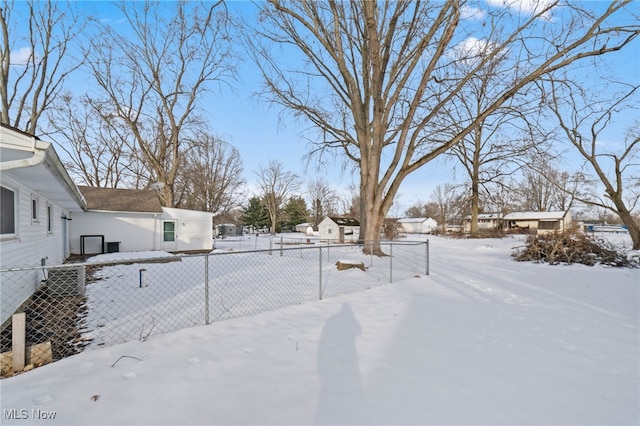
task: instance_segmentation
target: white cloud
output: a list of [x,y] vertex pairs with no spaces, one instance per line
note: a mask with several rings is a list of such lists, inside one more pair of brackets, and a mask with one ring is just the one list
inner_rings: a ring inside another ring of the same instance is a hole
[[[547,8],[554,0],[486,0],[490,6],[507,8],[519,13],[524,13],[529,14],[539,12]],[[545,19],[550,19],[552,15],[552,9],[541,15]]]
[[10,54],[10,61],[12,65],[27,65],[32,58],[34,52],[30,48],[26,47],[22,47],[16,51],[12,51]]
[[486,12],[479,8],[468,6],[463,6],[460,11],[462,19],[481,20],[486,16]]
[[471,59],[477,57],[481,55],[486,51],[491,48],[488,41],[475,38],[476,37],[469,37],[464,40],[453,47],[451,53],[450,51],[449,56],[458,59]]

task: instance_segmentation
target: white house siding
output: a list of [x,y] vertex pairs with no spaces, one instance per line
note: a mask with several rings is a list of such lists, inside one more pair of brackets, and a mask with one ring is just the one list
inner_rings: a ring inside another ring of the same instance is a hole
[[[318,233],[320,241],[338,242],[340,237],[340,226],[330,218],[327,217],[318,224]],[[345,230],[344,242],[357,242],[359,237],[359,226],[344,226]]]
[[[142,213],[97,211],[81,212],[73,212],[73,219],[71,229],[71,252],[75,254],[81,254],[81,235],[104,235],[104,242],[119,242],[119,251],[126,252],[163,250],[170,251],[189,251],[212,250],[213,233],[212,228],[212,213],[163,207],[163,213]],[[175,221],[175,241],[170,246],[163,242],[163,225],[164,221]],[[85,254],[100,252],[99,238],[85,239]]]
[[[84,212],[72,212],[72,219],[70,237],[71,253],[76,254],[81,254],[81,235],[104,235],[104,242],[119,242],[119,250],[127,252],[160,250],[160,213],[98,212],[94,211]],[[93,254],[101,251],[98,239],[85,239],[85,252]]]
[[430,218],[409,218],[407,219],[399,219],[397,222],[401,225],[404,232],[406,233],[410,233],[427,234],[433,232],[437,229],[437,223],[434,219]]
[[[64,236],[62,234],[62,218],[67,213],[62,207],[50,201],[43,195],[34,191],[3,173],[1,179],[1,185],[15,192],[16,201],[15,224],[16,232],[14,236],[0,237],[0,261],[2,268],[14,267],[39,266],[43,260],[49,265],[59,265],[65,260]],[[1,278],[1,323],[8,319],[19,306],[31,296],[43,277],[41,270],[2,273]],[[32,199],[36,199],[38,204],[38,220],[33,222],[31,212],[31,205]],[[51,207],[51,219],[52,229],[50,233],[47,228],[47,206]]]
[[339,234],[338,225],[329,218],[325,218],[318,224],[318,228],[319,238],[321,241],[336,240]]
[[[477,219],[477,225],[479,230],[495,230],[500,229],[501,225],[500,221],[501,219],[500,215],[496,213],[479,213]],[[465,218],[464,225],[464,232],[468,234],[471,230],[471,216],[469,215]]]
[[182,251],[188,251],[213,250],[213,233],[212,222],[213,214],[206,212],[163,207],[162,220],[175,220],[177,225],[176,234],[176,240],[177,250]]
[[527,228],[532,232],[534,231],[540,234],[567,230],[571,227],[572,221],[571,214],[568,212],[514,212],[504,216],[506,226],[511,227]]

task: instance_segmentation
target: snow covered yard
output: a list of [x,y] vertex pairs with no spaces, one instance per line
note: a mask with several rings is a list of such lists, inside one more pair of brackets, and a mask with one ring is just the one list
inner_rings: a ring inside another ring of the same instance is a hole
[[151,337],[145,342],[135,342],[89,351],[0,382],[4,425],[36,423],[38,414],[56,415],[47,424],[513,424],[637,425],[640,421],[640,270],[512,262],[510,252],[523,241],[519,237],[496,240],[431,239],[431,273],[356,293]]
[[[175,256],[165,252],[112,253],[91,257],[89,264],[100,262],[116,262],[103,264],[92,273],[92,281],[86,288],[88,313],[83,337],[90,341],[89,348],[118,344],[156,334],[252,314],[355,292],[426,273],[426,247],[425,243],[395,243],[393,248],[382,246],[394,256],[382,257],[364,255],[358,245],[340,245],[314,244],[296,248],[284,244],[282,250],[267,238],[263,237],[252,242],[264,251],[255,252],[245,239],[223,241],[213,255]],[[363,271],[337,271],[336,261],[345,261],[363,265]]]

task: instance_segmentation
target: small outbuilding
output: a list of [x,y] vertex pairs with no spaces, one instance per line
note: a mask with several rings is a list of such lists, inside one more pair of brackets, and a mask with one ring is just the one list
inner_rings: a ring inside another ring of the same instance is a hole
[[91,254],[122,251],[126,252],[161,250],[171,252],[200,251],[210,251],[213,247],[212,213],[175,208],[162,207],[155,191],[143,189],[98,188],[81,186],[80,190],[86,201],[88,208],[86,212],[73,212],[73,220],[70,236],[72,254]]
[[350,242],[357,242],[359,238],[360,226],[359,221],[353,218],[343,217],[325,217],[318,225],[318,233],[320,241],[335,242],[341,243]]
[[537,233],[562,232],[570,229],[572,222],[571,213],[567,210],[565,211],[541,212],[528,211],[522,212],[515,212],[507,214],[503,217],[504,224],[507,230],[522,230],[531,233]]
[[414,234],[430,234],[437,231],[437,223],[435,219],[429,218],[402,218],[397,220],[397,223],[401,226],[403,233]]

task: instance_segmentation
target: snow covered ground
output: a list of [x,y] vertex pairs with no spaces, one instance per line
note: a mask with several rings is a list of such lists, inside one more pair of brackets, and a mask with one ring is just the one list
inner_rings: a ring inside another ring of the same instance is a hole
[[357,293],[150,337],[146,342],[134,342],[86,352],[0,382],[3,424],[127,424],[131,425],[192,424],[431,424],[636,425],[640,423],[640,270],[520,263],[511,261],[512,248],[523,243],[519,237],[496,240],[461,240],[431,237],[431,276],[422,275]]

